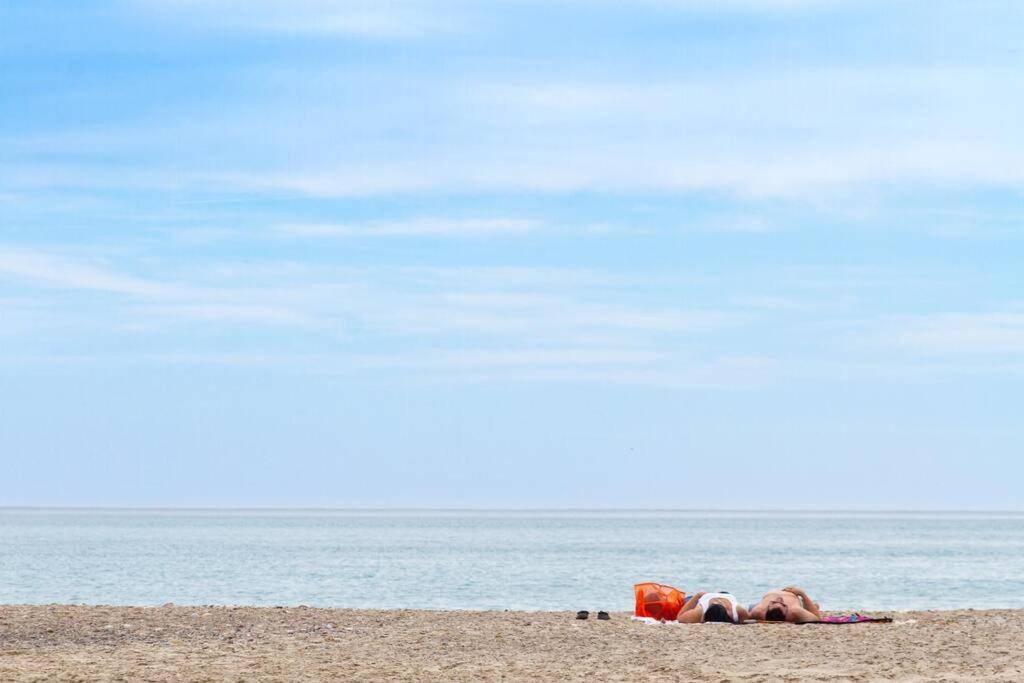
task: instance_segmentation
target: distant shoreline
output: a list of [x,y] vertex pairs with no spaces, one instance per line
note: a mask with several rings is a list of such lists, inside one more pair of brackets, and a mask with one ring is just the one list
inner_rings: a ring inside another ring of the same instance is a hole
[[[353,607],[321,606],[301,604],[259,605],[235,604],[190,604],[169,602],[159,605],[137,605],[70,603],[49,603],[0,604],[0,615],[11,611],[40,612],[52,610],[73,612],[80,611],[84,614],[92,611],[115,614],[121,612],[128,614],[169,614],[198,611],[235,612],[270,612],[299,613],[314,612],[326,614],[376,615],[420,615],[424,616],[469,615],[538,615],[551,616],[566,615],[576,617],[573,610],[527,610],[517,609],[407,608],[403,607],[375,609]],[[924,615],[977,616],[1008,613],[1024,615],[1024,606],[1016,607],[973,609],[894,609],[846,610],[836,609],[822,610],[823,614],[850,614],[855,612],[866,615],[914,618]],[[631,620],[633,611],[613,611],[614,616]]]
[[0,610],[0,680],[78,679],[215,680],[261,679],[278,680],[494,680],[682,680],[842,678],[873,680],[1014,680],[1024,676],[1024,609],[893,612],[894,623],[839,626],[751,625],[653,625],[632,621],[626,612],[612,613],[610,621],[578,620],[569,612],[362,610],[297,607],[226,607],[192,606],[137,607],[1,605]]
[[526,507],[519,508],[427,507],[288,507],[271,506],[267,507],[199,506],[124,506],[0,505],[0,512],[16,511],[39,512],[51,511],[130,512],[171,512],[252,513],[296,512],[311,513],[435,513],[470,514],[474,513],[603,514],[629,513],[634,514],[751,514],[759,515],[788,514],[796,515],[839,514],[862,515],[908,515],[912,514],[935,515],[1024,515],[1024,510],[988,509],[782,509],[740,508],[568,508]]

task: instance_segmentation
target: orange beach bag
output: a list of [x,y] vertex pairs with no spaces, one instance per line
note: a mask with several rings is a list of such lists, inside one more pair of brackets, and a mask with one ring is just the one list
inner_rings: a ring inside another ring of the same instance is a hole
[[635,606],[635,616],[642,617],[648,617],[656,619],[675,620],[681,608],[685,602],[685,593],[673,587],[650,582],[636,584],[634,588],[636,601]]

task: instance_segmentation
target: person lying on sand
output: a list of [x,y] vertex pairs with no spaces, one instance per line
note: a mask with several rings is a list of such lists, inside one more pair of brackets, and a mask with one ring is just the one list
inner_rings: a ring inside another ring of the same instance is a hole
[[802,589],[795,587],[786,588],[766,593],[759,603],[750,610],[750,617],[757,620],[780,621],[795,623],[819,622],[821,616],[819,607]]
[[678,614],[677,621],[681,623],[721,622],[740,623],[749,618],[748,612],[744,607],[739,605],[735,597],[726,592],[707,593],[703,592],[697,592],[687,600]]

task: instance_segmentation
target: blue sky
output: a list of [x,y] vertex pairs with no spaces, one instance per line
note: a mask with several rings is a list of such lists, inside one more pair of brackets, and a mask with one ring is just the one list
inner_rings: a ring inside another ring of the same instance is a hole
[[692,0],[508,2],[398,0],[387,2],[123,0],[0,4],[0,501],[12,505],[88,505],[855,508],[1023,508],[1024,302],[1024,7],[1013,1]]

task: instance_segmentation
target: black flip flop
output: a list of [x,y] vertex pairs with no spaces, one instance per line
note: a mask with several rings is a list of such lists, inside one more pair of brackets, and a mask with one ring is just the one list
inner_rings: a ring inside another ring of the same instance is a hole
[[602,620],[610,620],[610,614],[604,611],[599,611],[597,617],[597,619]]
[[586,610],[581,610],[576,613],[576,619],[581,620],[586,620],[589,616],[589,612]]

